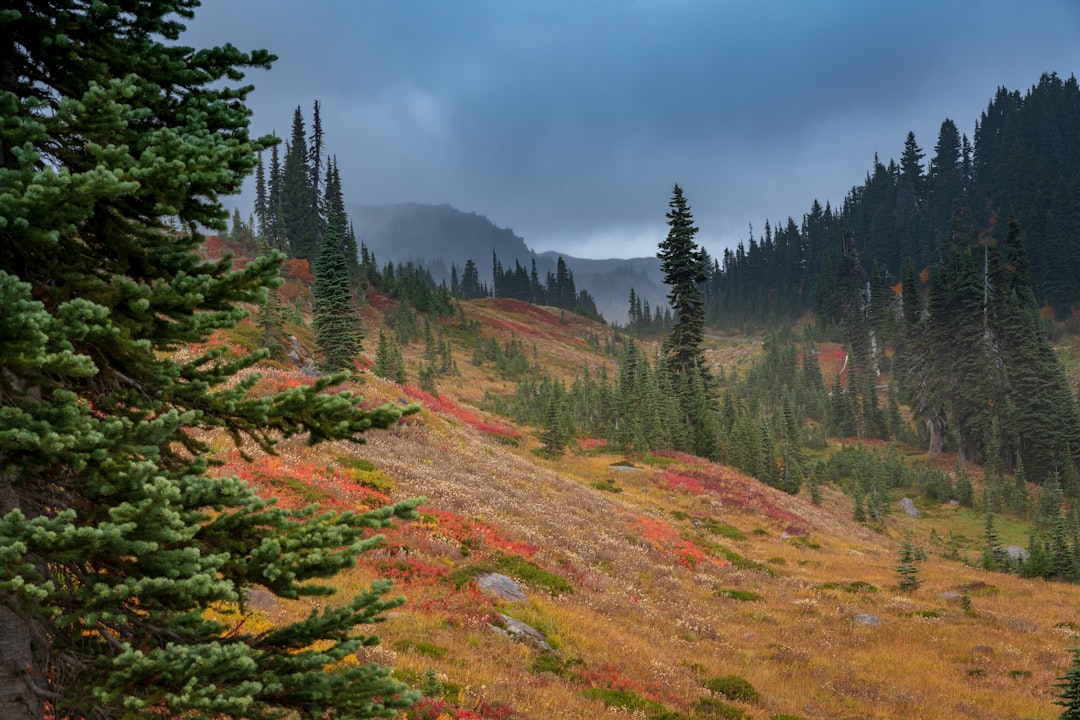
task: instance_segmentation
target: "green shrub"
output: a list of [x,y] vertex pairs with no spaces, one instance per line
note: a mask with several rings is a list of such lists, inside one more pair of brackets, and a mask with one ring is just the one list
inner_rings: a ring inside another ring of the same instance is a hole
[[406,639],[398,639],[393,643],[392,648],[395,652],[401,653],[408,652],[413,652],[419,655],[435,659],[440,659],[446,656],[449,651],[448,649],[429,642],[421,641],[414,642]]
[[357,468],[350,468],[347,471],[349,477],[354,483],[386,494],[390,493],[394,490],[395,484],[393,480],[379,470],[365,470]]
[[664,706],[656,701],[642,697],[631,691],[602,688],[586,688],[582,694],[586,697],[603,702],[610,707],[624,708],[631,711],[642,711],[647,714],[665,710]]
[[579,665],[583,664],[581,660],[574,658],[562,659],[554,652],[543,652],[536,656],[531,666],[531,671],[538,674],[545,673],[550,673],[560,677],[564,677],[568,675],[573,667]]
[[710,720],[743,720],[749,717],[738,708],[713,698],[703,698],[695,704],[695,712],[698,717]]
[[739,541],[743,541],[747,539],[747,535],[738,528],[732,525],[718,521],[712,518],[708,518],[703,523],[703,527],[709,532],[731,540]]
[[348,469],[353,469],[365,471],[374,471],[378,468],[372,462],[364,458],[354,457],[339,458],[339,463],[344,467]]
[[818,586],[821,589],[827,590],[834,589],[853,594],[865,593],[870,594],[878,592],[878,588],[872,584],[862,581],[855,581],[845,585],[845,584],[834,582],[825,583]]
[[758,593],[752,591],[730,588],[726,588],[715,591],[716,596],[727,597],[738,601],[753,602],[763,600],[763,596]]
[[607,492],[616,493],[624,492],[622,488],[615,485],[608,481],[599,481],[591,483],[591,487],[595,489]]
[[759,702],[760,696],[751,683],[742,677],[734,675],[727,675],[708,679],[704,684],[711,691],[732,700],[755,704]]
[[543,588],[553,595],[573,593],[573,586],[566,580],[560,576],[540,568],[533,563],[519,556],[496,553],[488,561],[466,565],[456,569],[445,576],[446,580],[454,584],[455,588],[460,589],[479,575],[494,572],[501,573],[531,585]]

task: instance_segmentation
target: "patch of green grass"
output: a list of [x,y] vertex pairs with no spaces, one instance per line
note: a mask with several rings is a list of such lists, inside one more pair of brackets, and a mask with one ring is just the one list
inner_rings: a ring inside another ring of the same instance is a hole
[[[773,556],[765,560],[766,564],[778,566],[782,566],[786,565],[786,559],[778,556]],[[799,563],[802,564],[802,562]]]
[[401,653],[410,652],[426,657],[434,659],[441,659],[449,653],[449,649],[426,641],[413,641],[406,639],[399,639],[394,642],[392,646],[393,651]]
[[640,711],[649,720],[688,720],[685,716],[669,709],[657,701],[642,697],[631,691],[602,688],[587,688],[581,692],[585,697],[600,701],[613,708],[622,708],[635,714]]
[[748,680],[736,675],[728,675],[710,678],[704,682],[706,688],[731,700],[752,704],[756,704],[761,700],[758,692]]
[[864,593],[871,594],[878,592],[878,588],[872,584],[862,581],[854,581],[847,584],[836,582],[829,582],[819,585],[818,588],[824,590],[840,590],[847,593],[856,594]]
[[727,523],[721,522],[713,518],[709,518],[703,521],[702,526],[711,533],[732,540],[739,541],[743,541],[747,539],[747,535],[738,528]]
[[599,481],[591,483],[590,486],[595,489],[606,492],[617,493],[623,492],[622,488],[615,485],[610,482],[611,481]]
[[391,493],[395,487],[394,481],[389,477],[380,471],[376,470],[365,470],[357,468],[351,468],[347,470],[348,475],[352,481],[359,485],[367,487],[383,493]]
[[738,708],[715,698],[702,698],[696,704],[694,709],[696,717],[703,718],[707,720],[744,720],[750,717]]
[[706,549],[709,553],[715,557],[720,557],[726,560],[735,568],[762,572],[774,577],[778,574],[774,569],[762,564],[751,560],[721,545],[713,543],[709,543],[698,537],[692,539]]
[[821,550],[821,544],[811,541],[808,537],[802,536],[796,536],[791,538],[791,545],[794,547],[806,548],[816,550]]
[[347,457],[345,458],[340,458],[339,462],[344,468],[360,470],[368,472],[374,471],[378,468],[372,462],[364,458],[356,457]]
[[281,489],[284,494],[290,494],[307,503],[317,503],[331,499],[332,495],[328,491],[315,487],[295,478],[284,476],[274,476],[262,475],[261,479],[268,487]]
[[574,658],[562,659],[559,655],[554,652],[542,652],[535,657],[531,666],[531,671],[536,674],[549,673],[561,677],[569,675],[574,667],[583,664],[581,660]]
[[496,553],[488,561],[466,565],[456,569],[445,576],[458,590],[480,574],[496,572],[506,575],[527,584],[545,589],[553,595],[573,593],[573,587],[569,582],[557,574],[544,570],[528,560],[516,555]]
[[725,588],[715,591],[715,595],[745,602],[756,602],[764,599],[764,597],[758,593],[752,591],[730,588]]

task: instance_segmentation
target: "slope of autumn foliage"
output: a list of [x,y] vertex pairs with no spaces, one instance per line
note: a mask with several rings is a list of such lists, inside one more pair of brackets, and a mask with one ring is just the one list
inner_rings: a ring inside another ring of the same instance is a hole
[[[557,461],[540,456],[534,429],[516,427],[478,409],[487,394],[508,391],[493,369],[469,364],[469,348],[460,343],[453,349],[463,375],[438,379],[438,396],[365,374],[356,387],[370,405],[418,399],[427,409],[359,447],[333,443],[313,451],[300,440],[284,443],[280,458],[261,458],[246,477],[265,495],[291,507],[313,502],[347,511],[419,495],[427,498],[417,522],[395,525],[339,584],[344,594],[376,577],[390,577],[409,600],[378,628],[382,643],[358,652],[355,662],[392,662],[397,676],[426,694],[406,718],[580,719],[619,715],[649,718],[738,717],[865,717],[914,719],[1010,717],[1049,720],[1057,717],[1052,684],[1068,663],[1074,628],[1080,628],[1080,589],[985,572],[947,557],[944,528],[964,511],[924,506],[920,522],[894,511],[876,530],[851,522],[851,500],[827,486],[820,506],[765,486],[737,470],[683,454],[627,458],[595,440],[581,440]],[[559,336],[607,331],[574,318],[565,326],[550,311],[478,300],[463,307],[489,337],[533,337],[541,366],[556,368],[602,364],[605,359],[582,342],[563,341]],[[899,592],[895,570],[899,539],[907,529],[928,552],[915,593]],[[528,596],[526,602],[506,602],[480,590],[474,577],[489,571],[515,577]],[[729,700],[709,689],[709,679],[730,675],[747,679],[761,696],[757,703]],[[255,599],[249,612],[264,619],[305,616],[309,606]],[[551,650],[508,636],[506,616],[541,631]],[[424,359],[421,343],[402,348],[412,377]],[[381,481],[370,485],[349,469],[361,461]],[[968,555],[978,553],[978,539],[968,537]],[[858,622],[863,614],[879,618],[877,626]],[[273,374],[276,385],[291,381]]]

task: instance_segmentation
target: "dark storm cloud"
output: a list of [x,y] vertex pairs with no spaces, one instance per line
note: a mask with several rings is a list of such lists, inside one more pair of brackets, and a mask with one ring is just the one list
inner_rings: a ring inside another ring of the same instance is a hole
[[300,104],[308,119],[313,99],[321,100],[327,145],[338,157],[349,202],[447,202],[511,227],[533,247],[595,257],[652,254],[665,231],[663,216],[673,183],[683,185],[711,252],[746,236],[748,226],[800,218],[815,197],[838,205],[850,187],[862,181],[877,152],[884,161],[898,156],[909,129],[929,157],[942,119],[952,118],[967,135],[998,86],[1026,90],[1046,71],[1068,76],[1080,67],[1080,5],[1070,0],[864,2],[860,0],[801,2],[714,0],[539,2],[510,0],[314,2],[207,0],[185,40],[193,44],[231,42],[243,48],[266,47],[281,56],[273,71],[252,75],[255,130],[288,134],[293,108]]

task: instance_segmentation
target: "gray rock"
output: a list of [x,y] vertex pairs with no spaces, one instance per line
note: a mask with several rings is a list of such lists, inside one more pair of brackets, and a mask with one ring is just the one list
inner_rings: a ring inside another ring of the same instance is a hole
[[1025,548],[1021,546],[1016,546],[1014,545],[1005,547],[1005,551],[1009,558],[1013,561],[1027,562],[1030,558],[1030,552]]
[[900,500],[900,507],[905,513],[907,515],[912,518],[918,518],[920,514],[913,502],[910,498],[905,497]]
[[961,600],[963,596],[961,593],[954,591],[945,591],[941,593],[941,598],[947,600]]
[[497,573],[487,573],[476,576],[476,583],[483,590],[491,593],[500,599],[510,602],[522,602],[528,599],[519,584],[507,576]]
[[506,627],[501,627],[491,626],[497,631],[504,633],[513,638],[520,641],[524,641],[534,645],[540,649],[549,651],[554,650],[547,641],[545,635],[523,622],[504,614],[499,614]]
[[879,625],[882,621],[877,616],[870,614],[856,614],[852,617],[854,621],[863,624],[871,626]]

